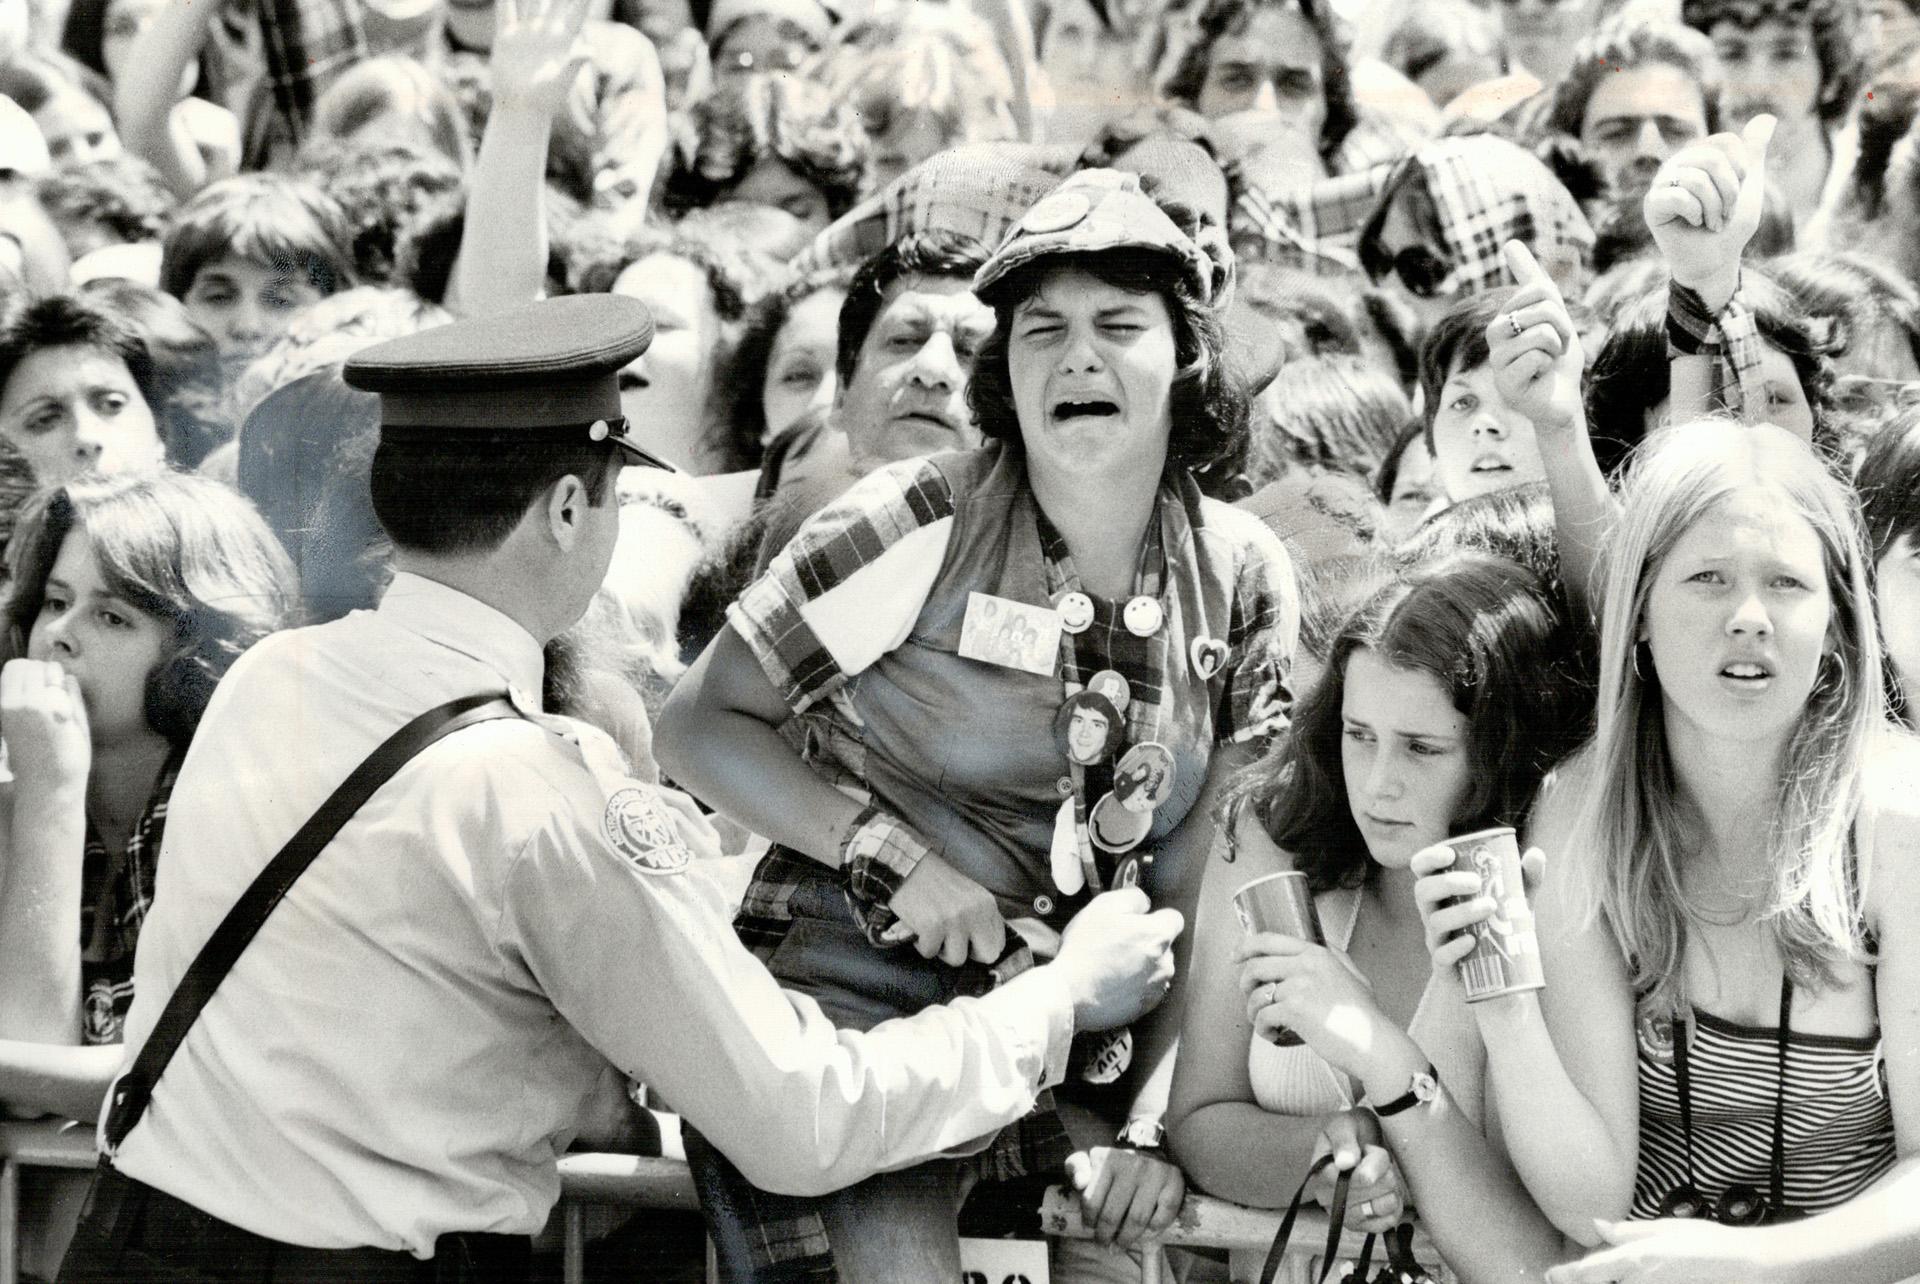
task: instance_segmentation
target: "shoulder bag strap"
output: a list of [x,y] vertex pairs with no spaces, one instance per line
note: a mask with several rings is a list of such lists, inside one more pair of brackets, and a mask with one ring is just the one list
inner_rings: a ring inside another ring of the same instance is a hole
[[459,698],[425,712],[398,730],[353,771],[258,875],[213,932],[179,983],[131,1068],[116,1082],[103,1135],[106,1153],[110,1157],[143,1116],[156,1083],[218,986],[289,889],[342,827],[379,788],[415,756],[445,736],[479,722],[521,716],[508,700],[493,693]]
[[[1314,1161],[1296,1192],[1278,1227],[1259,1278],[1259,1284],[1272,1284],[1282,1262],[1308,1186],[1317,1174],[1332,1163],[1332,1154],[1327,1154]],[[1328,1232],[1316,1284],[1324,1284],[1332,1270],[1339,1251],[1352,1169],[1338,1173],[1331,1207],[1328,1211]]]

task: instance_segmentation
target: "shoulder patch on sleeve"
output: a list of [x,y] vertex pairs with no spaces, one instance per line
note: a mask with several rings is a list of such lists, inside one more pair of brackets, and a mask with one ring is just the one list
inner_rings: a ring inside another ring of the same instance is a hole
[[603,833],[610,846],[628,863],[643,873],[654,875],[679,874],[691,864],[694,854],[680,838],[669,816],[650,790],[636,787],[618,789],[609,797],[603,815]]

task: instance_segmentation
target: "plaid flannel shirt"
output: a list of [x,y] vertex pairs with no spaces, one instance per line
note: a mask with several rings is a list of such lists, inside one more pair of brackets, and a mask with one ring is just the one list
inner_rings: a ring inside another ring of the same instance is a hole
[[116,871],[104,842],[89,824],[84,847],[81,940],[82,951],[83,1041],[90,1046],[122,1042],[122,1029],[133,998],[134,958],[139,935],[155,893],[155,867],[164,832],[168,806],[183,755],[177,750],[165,763],[126,845],[122,862]]

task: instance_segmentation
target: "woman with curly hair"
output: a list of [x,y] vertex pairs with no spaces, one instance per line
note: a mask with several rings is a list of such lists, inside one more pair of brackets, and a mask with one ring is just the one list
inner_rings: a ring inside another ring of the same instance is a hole
[[817,230],[847,210],[866,189],[868,138],[849,110],[832,103],[823,88],[794,76],[755,75],[725,88],[693,109],[666,184],[663,203],[673,217],[724,201],[747,201],[780,208]]
[[747,312],[739,337],[725,361],[716,389],[729,401],[725,418],[731,429],[731,441],[741,446],[766,447],[810,411],[825,412],[837,386],[835,366],[839,311],[851,273],[841,269],[828,269],[801,277],[759,299]]
[[[669,697],[655,745],[663,769],[726,814],[773,840],[735,926],[789,988],[811,996],[839,1023],[860,1028],[993,985],[1050,951],[1094,893],[1137,885],[1162,905],[1190,905],[1210,831],[1209,789],[1285,719],[1284,679],[1299,625],[1295,585],[1286,549],[1253,515],[1201,497],[1192,473],[1238,446],[1248,414],[1211,307],[1211,261],[1129,174],[1081,171],[1032,208],[974,279],[974,293],[994,310],[995,328],[976,356],[968,395],[986,445],[885,465],[811,519],[729,611],[729,622]],[[1179,1171],[1160,1157],[1155,1119],[1178,1018],[1177,996],[1131,1032],[1082,1049],[1085,1068],[1043,1109],[966,1158],[946,1158],[807,1202],[756,1191],[696,1137],[688,1145],[727,1278],[763,1280],[759,1230],[772,1222],[818,1230],[843,1278],[871,1281],[957,1278],[956,1208],[975,1180],[1057,1172],[1076,1150],[1089,1223],[1125,1249],[1172,1222],[1183,1192]],[[1090,707],[1108,722],[1116,744],[1070,746],[1075,714]]]
[[588,229],[573,267],[571,284],[578,293],[622,293],[646,302],[654,322],[654,338],[648,349],[621,373],[620,387],[623,410],[630,423],[646,425],[650,442],[681,469],[702,476],[756,467],[761,453],[759,438],[736,436],[724,413],[725,385],[717,378],[731,343],[731,331],[744,312],[742,263],[720,252],[710,239],[645,225],[616,240],[601,240]]
[[221,676],[252,643],[286,624],[297,592],[288,559],[252,507],[218,482],[161,471],[137,476],[89,477],[41,493],[24,515],[10,550],[12,578],[0,616],[7,662],[0,670],[0,736],[11,773],[0,834],[6,878],[0,911],[0,1098],[16,1109],[93,1119],[120,1060],[121,1028],[133,997],[134,949],[154,888],[168,797],[189,742]]

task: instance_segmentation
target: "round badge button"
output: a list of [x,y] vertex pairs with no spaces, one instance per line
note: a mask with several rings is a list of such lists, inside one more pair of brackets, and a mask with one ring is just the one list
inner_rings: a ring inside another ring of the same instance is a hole
[[1143,595],[1132,598],[1123,609],[1123,622],[1128,631],[1135,636],[1144,638],[1152,635],[1158,631],[1164,622],[1164,612],[1158,601],[1153,597]]
[[1166,802],[1173,792],[1176,769],[1172,752],[1159,742],[1148,741],[1133,746],[1121,758],[1114,771],[1113,795],[1122,807],[1135,813],[1150,813]]
[[1062,627],[1069,633],[1078,635],[1083,632],[1092,624],[1094,616],[1094,606],[1090,597],[1083,592],[1069,591],[1062,595],[1056,605]]
[[1088,827],[1092,842],[1103,850],[1113,853],[1127,852],[1141,843],[1150,831],[1153,819],[1151,812],[1137,812],[1126,808],[1114,794],[1109,793],[1096,804],[1089,818]]
[[1086,683],[1085,690],[1098,693],[1106,697],[1121,714],[1125,713],[1131,701],[1130,685],[1126,679],[1115,670],[1107,669],[1095,673]]
[[1077,693],[1066,701],[1056,715],[1055,732],[1057,743],[1070,762],[1083,766],[1090,766],[1109,760],[1118,750],[1124,739],[1125,725],[1121,714],[1112,702],[1100,692],[1089,689]]
[[1027,233],[1043,234],[1061,231],[1075,226],[1085,219],[1092,209],[1091,203],[1084,194],[1077,192],[1060,192],[1047,197],[1033,207],[1021,221],[1021,229]]

